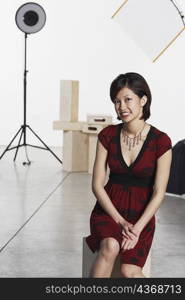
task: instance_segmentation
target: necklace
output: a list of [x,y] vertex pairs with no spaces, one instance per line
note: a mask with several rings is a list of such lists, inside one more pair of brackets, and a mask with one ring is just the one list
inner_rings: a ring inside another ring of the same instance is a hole
[[133,147],[137,144],[139,144],[139,142],[141,139],[141,134],[146,124],[147,123],[145,123],[142,129],[139,133],[138,135],[133,138],[131,138],[127,135],[125,130],[123,129],[125,128],[122,128],[123,138],[123,142],[126,143],[127,146],[129,143],[129,151],[131,150],[131,146]]

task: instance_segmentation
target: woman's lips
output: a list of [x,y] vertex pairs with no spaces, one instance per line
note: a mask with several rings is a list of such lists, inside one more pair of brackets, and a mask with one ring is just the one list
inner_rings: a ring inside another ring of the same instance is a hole
[[121,113],[120,115],[123,117],[127,117],[132,113]]

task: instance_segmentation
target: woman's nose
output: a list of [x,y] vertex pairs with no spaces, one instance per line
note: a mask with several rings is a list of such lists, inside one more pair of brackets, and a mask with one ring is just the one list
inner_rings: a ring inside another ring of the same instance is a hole
[[121,102],[120,106],[121,110],[126,109],[126,106],[124,101],[121,101]]

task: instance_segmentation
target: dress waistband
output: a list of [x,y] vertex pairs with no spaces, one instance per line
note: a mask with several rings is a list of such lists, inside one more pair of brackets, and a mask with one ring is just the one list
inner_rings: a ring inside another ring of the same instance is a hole
[[121,174],[110,171],[109,178],[110,181],[114,183],[122,184],[124,186],[135,186],[144,187],[148,187],[153,185],[153,176],[151,177],[143,177],[145,178],[138,177],[135,175],[131,173],[123,173]]

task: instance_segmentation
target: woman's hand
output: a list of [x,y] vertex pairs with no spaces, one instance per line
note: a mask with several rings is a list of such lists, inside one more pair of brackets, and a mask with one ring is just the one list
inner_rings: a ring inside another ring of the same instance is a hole
[[134,225],[133,224],[129,222],[124,219],[120,221],[119,224],[121,225],[122,229],[122,235],[123,233],[125,237],[132,239],[134,238],[134,232],[131,231],[131,229],[132,229]]
[[130,238],[125,238],[127,237],[123,236],[123,240],[121,246],[121,247],[123,250],[124,251],[132,249],[135,247],[138,241],[139,237],[135,237],[131,240]]
[[138,241],[140,234],[140,230],[135,226],[133,225],[128,227],[129,233],[129,237],[126,233],[125,235],[124,229],[122,233],[123,233],[123,240],[121,245],[121,249],[122,247],[123,251],[133,249],[136,245]]

